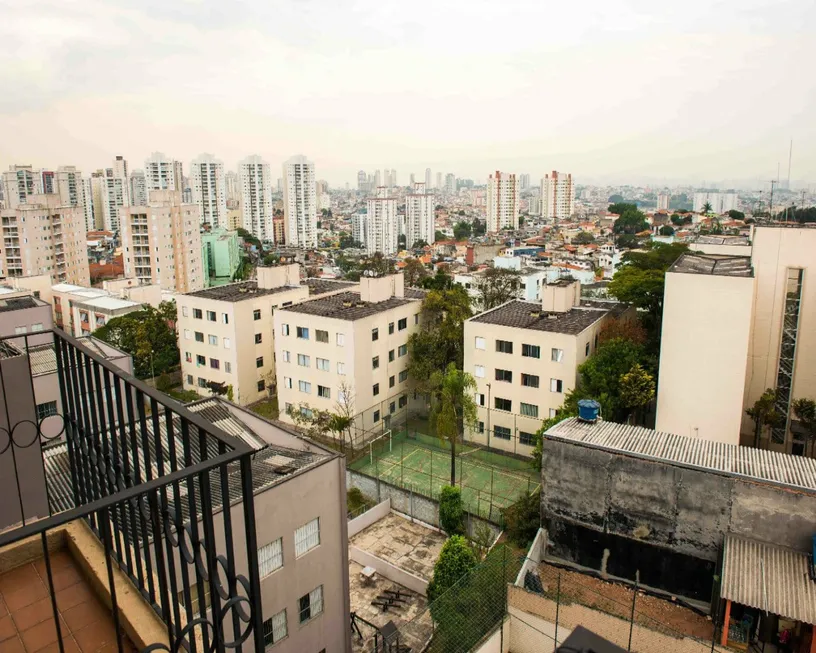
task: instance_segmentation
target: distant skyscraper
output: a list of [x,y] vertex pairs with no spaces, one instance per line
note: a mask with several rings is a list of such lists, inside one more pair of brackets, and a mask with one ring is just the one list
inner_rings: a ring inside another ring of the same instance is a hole
[[141,170],[136,169],[131,172],[129,181],[130,187],[130,192],[131,206],[143,206],[147,205],[148,197],[147,185],[145,173]]
[[382,186],[377,188],[376,197],[368,198],[367,203],[367,214],[365,224],[365,246],[368,254],[379,252],[385,255],[395,254],[398,250],[398,240],[397,203],[396,197],[389,196],[388,188]]
[[357,190],[364,193],[367,189],[368,177],[367,173],[363,170],[359,170],[357,176]]
[[[228,171],[225,174],[225,188],[226,196],[228,203],[232,200],[236,201],[240,201],[242,196],[242,189],[238,172]],[[271,180],[270,182],[270,191],[271,189]]]
[[515,229],[518,227],[519,197],[518,181],[515,174],[503,173],[497,170],[495,175],[490,175],[488,180],[487,199],[487,232],[496,233],[507,228]]
[[703,212],[706,203],[711,204],[711,211],[717,214],[721,214],[737,208],[737,194],[733,192],[698,192],[694,194],[693,210],[696,212]]
[[145,171],[146,189],[148,193],[155,190],[160,190],[183,191],[184,186],[181,161],[175,160],[166,156],[160,152],[154,152],[145,161]]
[[660,193],[657,197],[657,210],[669,210],[670,204],[671,195],[668,193]]
[[413,189],[416,182],[415,181],[415,175],[414,173],[410,173],[409,183],[409,187],[412,189]]
[[530,186],[530,174],[521,174],[519,177],[520,190],[527,190]]
[[431,180],[431,170],[430,168],[426,168],[425,175],[425,187],[426,191],[430,191],[432,187]]
[[259,156],[254,155],[246,158],[239,163],[239,173],[241,192],[241,206],[243,217],[243,228],[251,233],[262,241],[266,240],[273,241],[274,237],[273,212],[271,197],[271,166]]
[[574,213],[575,189],[571,174],[565,174],[554,171],[549,175],[545,175],[541,182],[541,213],[542,217],[555,220],[566,220]]
[[436,176],[436,184],[435,186],[436,190],[441,191],[443,188],[442,173],[437,171]]
[[4,199],[6,209],[13,209],[22,204],[26,204],[29,196],[42,193],[42,177],[39,170],[35,170],[31,165],[11,165],[8,171],[3,173]]
[[375,170],[374,179],[374,184],[375,188],[378,188],[383,185],[383,183],[382,174],[380,169]]
[[116,155],[114,162],[113,171],[113,176],[116,177],[127,180],[129,177],[129,173],[128,164],[124,157],[120,155]]
[[397,178],[397,174],[395,169],[391,169],[391,176],[390,180],[391,184],[392,187],[396,187],[398,184]]
[[411,248],[415,242],[422,240],[432,245],[435,240],[434,205],[434,195],[426,192],[426,187],[423,182],[413,184],[411,190],[406,196],[406,218],[405,223],[406,245]]
[[193,202],[199,206],[202,224],[207,223],[214,229],[227,226],[227,215],[224,164],[210,154],[202,154],[191,163],[191,185]]
[[82,209],[86,232],[94,229],[94,223],[93,202],[90,178],[83,178],[81,172],[74,166],[60,166],[55,173],[55,191],[60,197],[62,203]]
[[101,177],[101,189],[102,217],[104,229],[115,233],[119,231],[120,227],[120,208],[129,206],[129,198],[128,179],[124,177],[119,177],[114,175],[114,169],[107,169],[104,177]]
[[81,179],[81,190],[82,202],[86,231],[93,231],[96,227],[96,221],[93,192],[92,180],[89,176]]
[[445,192],[449,194],[455,194],[457,189],[456,184],[456,178],[454,174],[448,173],[445,178]]
[[284,191],[285,235],[286,245],[308,249],[317,247],[317,221],[315,175],[315,164],[302,155],[298,155],[285,162],[283,167],[284,179]]

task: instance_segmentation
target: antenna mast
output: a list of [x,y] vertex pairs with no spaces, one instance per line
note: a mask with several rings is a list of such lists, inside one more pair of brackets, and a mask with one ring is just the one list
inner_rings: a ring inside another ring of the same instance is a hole
[[787,181],[787,189],[790,190],[791,174],[792,152],[792,138],[790,142],[789,159],[789,163]]

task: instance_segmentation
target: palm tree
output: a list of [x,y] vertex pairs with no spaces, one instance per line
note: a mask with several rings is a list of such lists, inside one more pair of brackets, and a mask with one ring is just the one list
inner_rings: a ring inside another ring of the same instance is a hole
[[703,207],[702,213],[707,214],[708,214],[712,212],[713,208],[710,202],[706,202]]
[[746,414],[754,421],[755,429],[755,441],[754,446],[759,448],[762,430],[766,427],[774,427],[779,426],[783,419],[782,415],[777,411],[775,406],[776,400],[776,390],[772,388],[768,388],[754,404],[752,407],[746,410]]
[[432,403],[431,422],[435,425],[437,435],[444,441],[448,441],[451,446],[451,487],[456,485],[456,443],[465,425],[471,427],[476,424],[477,410],[473,395],[477,386],[475,380],[471,375],[456,368],[456,364],[450,363],[444,372],[440,371],[434,372],[431,378],[431,389]]
[[793,411],[797,418],[801,423],[807,434],[811,445],[811,456],[813,456],[814,450],[814,445],[816,442],[816,402],[811,399],[802,398],[792,401],[792,407]]

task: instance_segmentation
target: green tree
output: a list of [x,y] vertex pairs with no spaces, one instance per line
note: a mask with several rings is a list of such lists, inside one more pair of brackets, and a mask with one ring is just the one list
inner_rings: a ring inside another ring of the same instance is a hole
[[727,214],[731,219],[736,220],[744,220],[745,216],[744,212],[732,209],[727,212]]
[[813,456],[814,450],[814,443],[816,443],[816,403],[813,399],[801,398],[792,401],[792,410],[806,433],[811,446],[811,456]]
[[452,587],[477,566],[477,561],[474,553],[464,537],[460,535],[455,535],[447,539],[434,566],[433,576],[427,588],[427,596],[429,603],[434,601]]
[[594,236],[590,232],[582,231],[574,237],[571,241],[572,244],[580,245],[591,244],[595,242]]
[[439,506],[439,515],[440,525],[445,532],[450,536],[464,534],[464,508],[462,502],[461,489],[458,487],[446,485],[441,488]]
[[624,202],[624,198],[622,195],[618,194],[613,194],[608,198],[608,202],[611,204],[615,204]]
[[428,271],[423,263],[419,260],[415,258],[407,258],[405,261],[404,274],[405,282],[412,287],[416,287],[420,285],[422,280],[430,276]]
[[675,232],[673,227],[672,227],[668,225],[665,225],[661,227],[660,226],[659,233],[661,236],[673,236]]
[[252,234],[248,231],[242,228],[238,228],[237,231],[238,234],[245,242],[254,246],[259,250],[262,250],[262,245],[259,239]]
[[380,252],[375,252],[373,255],[362,260],[360,267],[362,272],[372,272],[378,276],[385,276],[393,273],[394,269],[393,262],[387,258]]
[[430,421],[434,426],[438,437],[451,445],[451,485],[456,486],[456,443],[460,438],[465,427],[473,428],[477,420],[477,410],[473,395],[477,386],[474,378],[469,374],[457,368],[456,364],[450,363],[444,371],[435,370],[430,379],[431,412]]
[[640,241],[636,235],[630,234],[621,234],[617,239],[617,246],[622,249],[629,249],[638,247],[640,245]]
[[703,207],[702,209],[702,213],[704,214],[708,214],[712,212],[712,205],[708,202],[706,202]]
[[627,203],[623,201],[619,201],[610,204],[607,209],[609,213],[615,214],[619,216],[623,216],[624,214],[638,211],[636,204],[631,203]]
[[526,550],[534,539],[541,525],[540,513],[541,509],[541,502],[540,491],[529,494],[525,494],[516,502],[503,510],[505,531],[509,539],[517,546]]
[[775,406],[777,397],[776,390],[768,387],[750,408],[746,409],[746,414],[754,421],[755,437],[754,446],[759,448],[763,431],[766,427],[773,428],[783,425],[784,419]]
[[619,388],[621,404],[630,411],[636,424],[641,424],[643,412],[655,397],[655,384],[654,377],[645,370],[639,363],[635,363],[629,371],[621,376],[619,382]]
[[423,278],[420,282],[421,287],[428,290],[448,290],[455,287],[452,276],[445,271],[448,268],[438,267],[434,275]]
[[645,218],[644,214],[636,209],[625,212],[615,222],[613,226],[614,233],[619,234],[624,234],[633,235],[649,229],[649,225]]
[[494,267],[486,269],[482,274],[478,276],[475,282],[477,296],[476,303],[481,311],[490,310],[516,297],[520,286],[520,273],[515,270]]
[[275,253],[270,253],[263,257],[263,266],[272,266],[278,264],[280,260],[280,256]]
[[428,244],[425,240],[421,239],[415,241],[412,246],[412,249],[421,249],[427,246]]
[[400,250],[405,249],[407,245],[406,244],[407,240],[405,235],[403,234],[402,234],[398,236],[398,246]]
[[465,240],[469,239],[472,232],[472,228],[471,224],[462,221],[457,223],[454,227],[454,238],[456,241]]
[[[486,220],[481,220],[478,218],[473,219],[473,235],[477,237],[485,235],[486,231]],[[460,215],[464,215],[463,210]]]
[[434,240],[435,242],[444,241],[448,240],[447,239],[446,235],[441,231],[437,230],[435,231]]

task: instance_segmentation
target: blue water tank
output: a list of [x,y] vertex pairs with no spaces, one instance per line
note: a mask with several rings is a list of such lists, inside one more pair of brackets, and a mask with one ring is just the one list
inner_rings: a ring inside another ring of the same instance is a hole
[[595,423],[598,419],[601,407],[598,401],[589,399],[578,400],[578,418],[582,421]]

